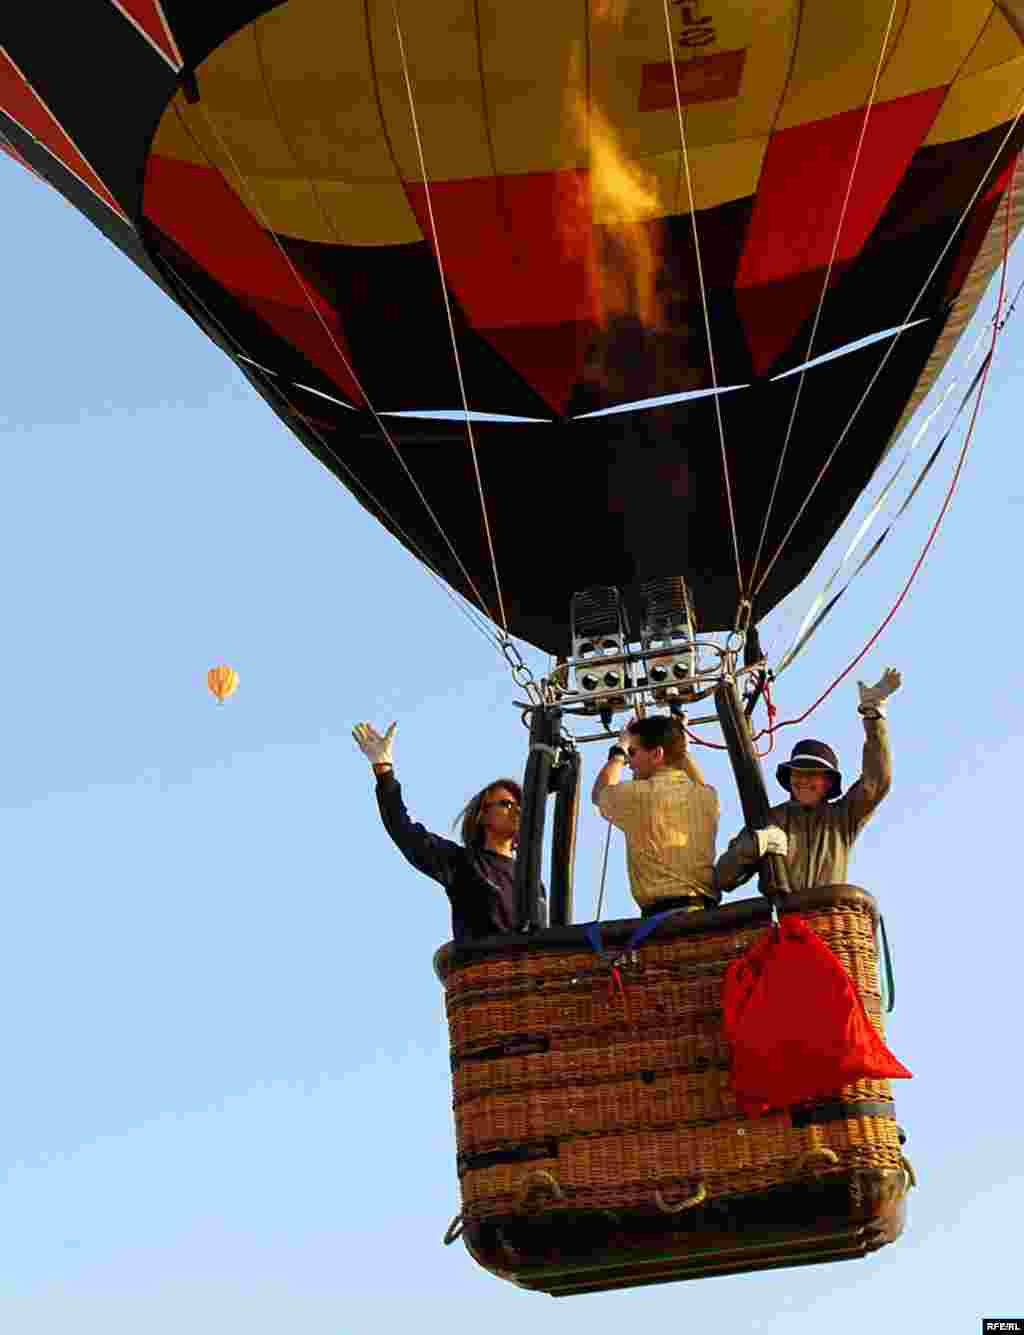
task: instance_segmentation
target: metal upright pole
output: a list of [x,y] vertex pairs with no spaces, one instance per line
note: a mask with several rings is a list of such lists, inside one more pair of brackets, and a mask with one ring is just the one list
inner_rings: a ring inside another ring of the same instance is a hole
[[[715,704],[737,783],[746,825],[751,830],[762,829],[767,825],[770,806],[758,757],[755,751],[736,685],[732,679],[726,678],[721,681],[715,692]],[[767,897],[775,899],[790,892],[787,863],[781,855],[770,854],[762,860],[759,875],[759,890]]]
[[554,707],[539,705],[532,710],[530,732],[530,749],[523,781],[523,796],[516,864],[515,881],[519,928],[524,931],[533,931],[546,925],[542,919],[541,904],[541,868],[546,804],[551,769],[556,757],[562,711]]
[[569,926],[572,922],[576,833],[579,809],[581,757],[579,751],[571,750],[564,753],[553,775],[555,794],[551,849],[550,896],[550,926]]

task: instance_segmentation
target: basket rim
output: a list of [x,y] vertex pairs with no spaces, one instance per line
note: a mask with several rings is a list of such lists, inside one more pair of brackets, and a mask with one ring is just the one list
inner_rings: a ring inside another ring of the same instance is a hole
[[[526,953],[572,953],[591,950],[583,924],[553,927],[530,934],[510,933],[457,943],[449,940],[436,951],[433,960],[434,973],[442,983],[456,969],[494,959],[509,958]],[[697,913],[679,912],[657,925],[646,940],[664,942],[678,937],[707,936],[770,923],[772,904],[760,895]],[[809,913],[817,910],[857,906],[867,909],[877,930],[879,912],[875,897],[857,885],[843,883],[817,887],[787,895],[785,912]],[[629,918],[601,922],[602,937],[607,949],[625,946],[640,919]]]

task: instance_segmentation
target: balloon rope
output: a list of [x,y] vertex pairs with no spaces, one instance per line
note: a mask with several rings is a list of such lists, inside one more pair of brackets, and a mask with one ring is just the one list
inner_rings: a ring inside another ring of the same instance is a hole
[[[869,121],[876,97],[896,13],[897,0],[893,0],[867,103],[865,107],[858,139],[827,267],[809,339],[804,362],[811,362],[827,293],[830,283],[862,153]],[[792,435],[808,369],[805,365],[799,376],[776,472],[764,518],[762,529],[750,577],[750,587],[754,584]]]
[[767,728],[757,735],[760,736],[767,732],[769,741],[765,750],[757,753],[759,759],[763,759],[774,750],[777,725],[775,721],[778,710],[772,700],[770,683],[766,679],[763,691],[768,719]]
[[[488,619],[493,620],[490,610],[454,547],[448,535],[404,459],[387,428],[371,401],[348,358],[280,240],[271,226],[254,192],[246,179],[228,145],[200,101],[198,105],[205,124],[230,164],[249,202],[250,208],[281,255],[306,301],[322,328],[409,481],[449,550],[459,569]],[[215,162],[210,163],[217,171],[221,170]]]
[[[411,537],[366,485],[353,472],[299,408],[291,403],[296,414],[301,416],[307,428],[331,457],[369,498],[378,510],[385,524],[395,530],[413,551],[458,610],[470,623],[501,654],[502,642],[490,627],[494,624],[486,609],[484,615],[454,591],[434,568],[417,541]],[[340,245],[340,239],[334,216],[325,205],[320,192],[296,152],[278,112],[269,78],[258,23],[253,25],[257,62],[268,105],[273,113],[278,130],[298,173],[303,176],[326,226]],[[354,379],[389,444],[395,448],[361,385],[353,374]],[[483,600],[467,574],[466,579],[483,606]]]
[[[352,485],[365,496],[376,510],[382,523],[399,535],[419,559],[427,572],[465,618],[504,658],[501,641],[490,627],[493,623],[485,619],[473,605],[456,593],[436,570],[418,542],[401,525],[367,485],[359,478],[318,429],[315,424],[291,398],[275,385],[269,385],[274,391],[273,397],[281,397],[322,448],[323,452],[347,475]],[[227,344],[235,347],[236,355],[243,358],[254,370],[263,373],[256,377],[262,380],[265,375],[274,374],[259,366],[238,349],[235,337],[176,268],[161,256],[160,265],[172,272],[175,283],[186,290],[195,306],[201,309],[211,324],[216,326]]]
[[995,166],[1014,133],[1024,113],[1024,101],[1022,101],[1002,140],[996,149],[974,192],[951,231],[950,235],[903,319],[896,334],[858,401],[831,451],[825,460],[806,497],[782,539],[751,597],[756,597],[779,558],[836,454],[848,435],[863,406],[915,313],[945,257],[972,210]]
[[712,387],[717,392],[713,394],[722,463],[725,493],[727,503],[736,567],[740,600],[744,597],[744,586],[731,482],[726,449],[724,425],[713,345],[709,310],[696,217],[696,208],[687,145],[677,67],[668,0],[663,0],[667,40],[673,81],[682,159],[686,183],[695,254],[697,272],[705,330]]
[[1003,254],[999,290],[990,346],[979,385],[970,422],[954,473],[938,516],[901,592],[891,610],[859,653],[808,709],[798,716],[775,725],[775,729],[800,724],[818,707],[861,661],[892,620],[903,603],[923,564],[949,508],[968,454],[979,413],[989,372],[993,363],[995,347],[1002,328],[1000,317],[1005,299],[1014,183],[1012,178],[1006,193],[1006,217]]
[[595,914],[595,921],[600,921],[602,912],[606,881],[606,876],[612,824],[608,820],[604,849],[599,894]]
[[[949,382],[939,401],[930,411],[906,447],[903,458],[882,488],[835,569],[805,615],[792,642],[773,670],[776,678],[786,671],[807,646],[856,579],[860,577],[898,524],[906,517],[925,480],[964,412],[973,401],[989,354],[986,355],[961,399],[952,419],[916,477],[898,510],[889,519],[886,527],[860,559],[839,590],[829,598],[829,593],[879,516],[910,458],[959,384],[959,374]],[[989,338],[989,330],[983,326],[964,364],[963,370],[968,371],[983,343]]]
[[432,202],[430,186],[398,9],[398,0],[392,0],[392,8],[413,130],[424,188],[426,205],[449,330],[461,398],[466,418],[466,429],[497,597],[502,628],[507,635],[508,631],[492,533],[484,492],[462,368]]

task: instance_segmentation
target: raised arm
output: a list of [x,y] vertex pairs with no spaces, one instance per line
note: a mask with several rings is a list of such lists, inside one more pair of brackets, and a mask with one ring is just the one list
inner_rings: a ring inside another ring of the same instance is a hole
[[849,837],[853,838],[892,788],[892,759],[889,745],[886,712],[886,701],[902,684],[901,674],[890,667],[873,687],[858,683],[859,697],[858,710],[863,720],[865,735],[861,776],[840,800],[844,809]]
[[599,805],[601,790],[618,785],[621,781],[624,764],[628,758],[627,745],[627,732],[623,731],[609,751],[608,760],[599,772],[592,787],[591,800],[595,805]]
[[380,734],[369,723],[359,723],[353,730],[353,739],[370,762],[377,780],[376,795],[382,822],[390,837],[411,865],[446,887],[450,885],[462,852],[457,844],[429,831],[420,823],[413,822],[405,806],[400,785],[395,775],[392,752],[395,724],[391,724],[386,734]]

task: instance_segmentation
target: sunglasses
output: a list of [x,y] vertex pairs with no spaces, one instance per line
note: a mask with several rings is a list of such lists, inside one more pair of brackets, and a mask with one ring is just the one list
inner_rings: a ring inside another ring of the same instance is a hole
[[520,802],[510,799],[498,799],[484,804],[484,809],[488,809],[494,807],[499,807],[506,811],[510,811],[514,809],[518,810],[520,807]]

